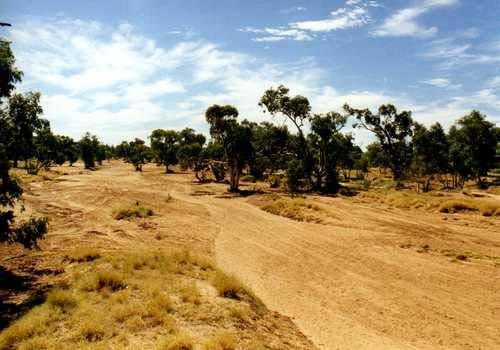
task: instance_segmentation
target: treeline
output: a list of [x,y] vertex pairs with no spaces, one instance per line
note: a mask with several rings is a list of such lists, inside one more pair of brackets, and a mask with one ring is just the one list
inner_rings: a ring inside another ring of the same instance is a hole
[[[499,129],[477,110],[459,119],[447,133],[440,124],[436,123],[428,128],[414,121],[409,111],[399,111],[392,105],[382,105],[376,113],[366,109],[355,109],[345,104],[342,113],[311,114],[311,108],[308,98],[301,96],[290,96],[287,87],[266,90],[258,105],[274,116],[282,116],[294,127],[295,133],[290,132],[287,126],[264,122],[258,124],[247,120],[238,121],[238,110],[232,106],[213,105],[206,110],[205,117],[210,129],[210,140],[207,144],[205,137],[188,128],[181,131],[157,129],[149,137],[151,144],[150,148],[140,139],[130,142],[124,142],[115,148],[115,155],[133,163],[137,170],[141,170],[144,163],[154,160],[165,166],[168,173],[169,166],[180,164],[182,168],[194,169],[198,181],[207,181],[209,171],[217,181],[225,180],[227,172],[230,191],[238,191],[239,179],[243,171],[255,179],[267,179],[276,187],[282,176],[290,192],[315,190],[325,193],[335,193],[339,190],[341,181],[348,181],[354,169],[358,178],[366,178],[370,168],[389,169],[397,186],[401,186],[404,180],[416,181],[422,191],[429,191],[433,182],[441,183],[441,189],[463,187],[466,181],[475,180],[480,185],[485,185],[484,178],[495,165],[500,135]],[[349,118],[354,119],[354,127],[366,129],[374,135],[377,141],[368,145],[365,151],[355,144],[351,133],[343,133],[342,129],[347,125]]]

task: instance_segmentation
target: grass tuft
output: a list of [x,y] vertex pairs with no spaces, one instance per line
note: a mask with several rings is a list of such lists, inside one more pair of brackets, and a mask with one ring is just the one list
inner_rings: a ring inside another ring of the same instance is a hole
[[152,209],[144,207],[137,202],[137,203],[128,207],[115,209],[112,214],[113,218],[116,220],[124,220],[122,219],[130,220],[136,218],[144,218],[149,217],[155,215]]
[[122,275],[114,271],[106,270],[101,270],[90,275],[84,278],[81,282],[81,289],[88,291],[97,291],[101,290],[106,289],[113,291],[117,291],[125,288],[126,284]]
[[87,247],[83,247],[81,248],[75,249],[75,250],[65,256],[65,260],[71,262],[69,263],[78,262],[78,263],[85,262],[90,262],[95,260],[101,257],[101,256],[98,250],[94,248]]
[[167,337],[160,345],[158,349],[161,350],[190,350],[194,349],[194,344],[192,338],[186,334],[183,333],[179,333],[174,335]]
[[228,298],[235,299],[239,300],[241,298],[241,294],[245,292],[246,290],[242,283],[234,276],[228,275],[218,270],[217,270],[214,276],[213,281],[214,286],[217,290],[220,296]]
[[61,311],[66,312],[74,308],[78,304],[78,300],[77,300],[72,292],[68,290],[55,289],[48,293],[47,299],[47,303],[52,306],[60,309]]
[[288,198],[276,196],[267,196],[272,202],[261,207],[263,210],[272,214],[282,216],[296,221],[305,222],[322,223],[322,219],[316,213],[322,210],[319,206],[309,202],[304,198]]
[[205,350],[235,350],[236,348],[236,340],[235,336],[229,333],[221,333],[217,335],[216,335],[205,343],[203,347],[204,349]]

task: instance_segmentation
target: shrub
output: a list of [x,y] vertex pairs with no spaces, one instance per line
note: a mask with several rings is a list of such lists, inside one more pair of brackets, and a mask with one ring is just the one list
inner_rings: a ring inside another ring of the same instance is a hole
[[298,221],[321,223],[322,219],[314,215],[307,214],[308,211],[317,212],[321,210],[321,208],[315,204],[309,203],[303,198],[281,198],[277,197],[272,199],[273,201],[272,203],[262,206],[262,210],[266,211],[272,214],[281,216]]
[[122,289],[126,287],[126,283],[124,282],[123,278],[119,273],[112,271],[106,270],[102,270],[91,275],[85,278],[82,282],[82,289],[89,291],[95,291],[100,290],[106,288],[112,291],[116,291]]
[[443,213],[452,213],[468,211],[475,211],[478,209],[469,203],[469,202],[461,200],[450,200],[441,204],[439,208],[439,211]]
[[84,247],[76,249],[75,250],[65,256],[65,260],[66,260],[72,263],[75,262],[88,262],[93,261],[101,257],[99,251],[94,248],[87,247]]
[[121,208],[113,210],[113,218],[116,220],[124,220],[122,219],[130,220],[134,218],[145,218],[154,215],[154,213],[152,209],[141,206],[138,201],[136,204],[125,208]]
[[47,297],[47,303],[52,306],[56,307],[65,312],[73,308],[77,305],[78,301],[77,300],[72,292],[67,290],[55,289],[50,292]]
[[232,334],[226,333],[221,333],[217,335],[216,335],[205,343],[204,345],[204,349],[207,350],[235,350],[236,348],[236,339]]
[[255,176],[251,175],[244,175],[246,176],[242,176],[241,181],[255,183],[256,181],[256,180]]
[[79,333],[82,338],[87,341],[92,342],[98,341],[103,339],[105,335],[105,331],[104,327],[100,321],[96,319],[93,320],[89,319],[84,321],[80,324]]
[[245,292],[245,288],[239,280],[235,276],[227,275],[222,272],[217,270],[214,276],[213,281],[213,285],[217,290],[220,296],[228,298],[236,299],[240,300],[242,292]]
[[180,291],[181,293],[181,298],[183,302],[191,303],[197,305],[201,304],[201,295],[195,283],[193,281],[192,283],[186,284],[182,287]]
[[194,347],[193,340],[187,335],[182,333],[178,333],[178,334],[170,336],[163,341],[159,348],[161,350],[190,350],[194,349]]

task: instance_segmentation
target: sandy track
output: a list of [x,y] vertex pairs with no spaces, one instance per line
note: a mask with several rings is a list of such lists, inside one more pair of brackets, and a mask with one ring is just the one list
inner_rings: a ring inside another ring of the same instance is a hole
[[[190,175],[160,175],[161,169],[149,165],[143,174],[134,173],[129,165],[117,164],[87,175],[64,176],[66,181],[43,187],[44,196],[29,198],[36,206],[51,205],[62,210],[70,210],[75,219],[74,231],[83,229],[76,224],[85,222],[85,233],[92,235],[96,232],[114,245],[163,244],[127,223],[109,223],[109,208],[135,198],[154,203],[155,207],[167,206],[162,201],[169,194],[181,202],[172,204],[154,220],[156,231],[166,234],[166,243],[197,244],[206,250],[215,252],[219,265],[224,269],[237,275],[272,309],[292,318],[301,330],[321,349],[500,349],[500,259],[500,233],[498,219],[481,219],[465,216],[458,220],[420,211],[406,212],[357,203],[353,199],[333,198],[316,199],[331,208],[337,218],[332,225],[300,223],[264,212],[244,198],[217,198],[225,189],[224,185],[196,185]],[[473,252],[479,258],[466,262],[452,261],[443,251]],[[73,240],[73,231],[64,228],[54,246],[65,240]],[[48,194],[51,202],[43,202]],[[67,212],[61,225],[68,220]]]

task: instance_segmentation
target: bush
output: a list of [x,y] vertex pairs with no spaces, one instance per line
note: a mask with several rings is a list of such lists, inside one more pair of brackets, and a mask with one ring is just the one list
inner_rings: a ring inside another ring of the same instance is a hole
[[186,284],[182,287],[180,291],[181,295],[181,298],[183,302],[191,303],[197,305],[201,304],[201,295],[195,283],[193,281],[192,283]]
[[90,319],[81,323],[79,329],[79,333],[82,338],[87,341],[92,342],[98,341],[103,339],[105,335],[105,330],[103,325],[97,319],[91,320]]
[[120,220],[125,219],[129,220],[135,218],[145,218],[154,215],[153,210],[142,206],[137,202],[136,204],[126,208],[121,208],[113,210],[113,218],[116,220]]
[[249,174],[249,175],[242,176],[241,181],[255,183],[256,181],[256,180],[255,176]]
[[88,262],[93,261],[101,257],[99,251],[93,248],[82,247],[82,248],[75,249],[75,250],[65,256],[65,260],[66,260],[72,263],[75,262]]
[[460,200],[450,200],[441,204],[439,208],[439,211],[443,213],[452,213],[468,211],[475,211],[479,210],[470,203],[466,201]]
[[190,350],[194,349],[194,347],[193,340],[187,335],[182,333],[178,333],[178,334],[170,336],[171,337],[166,338],[159,348],[161,350]]
[[204,349],[207,350],[235,350],[236,348],[236,339],[232,334],[226,333],[222,333],[215,336],[209,340],[204,344]]
[[241,293],[245,292],[245,288],[242,284],[236,277],[224,274],[223,272],[217,270],[213,279],[213,284],[217,290],[220,296],[228,298],[235,299],[239,300],[241,297]]
[[126,283],[124,282],[123,278],[119,273],[112,271],[107,270],[103,270],[95,273],[85,278],[82,283],[82,289],[89,291],[97,291],[103,289],[109,289],[112,291],[116,291],[122,289],[126,287]]
[[73,293],[67,290],[55,289],[48,294],[47,299],[48,304],[60,309],[64,312],[75,307],[78,303]]

